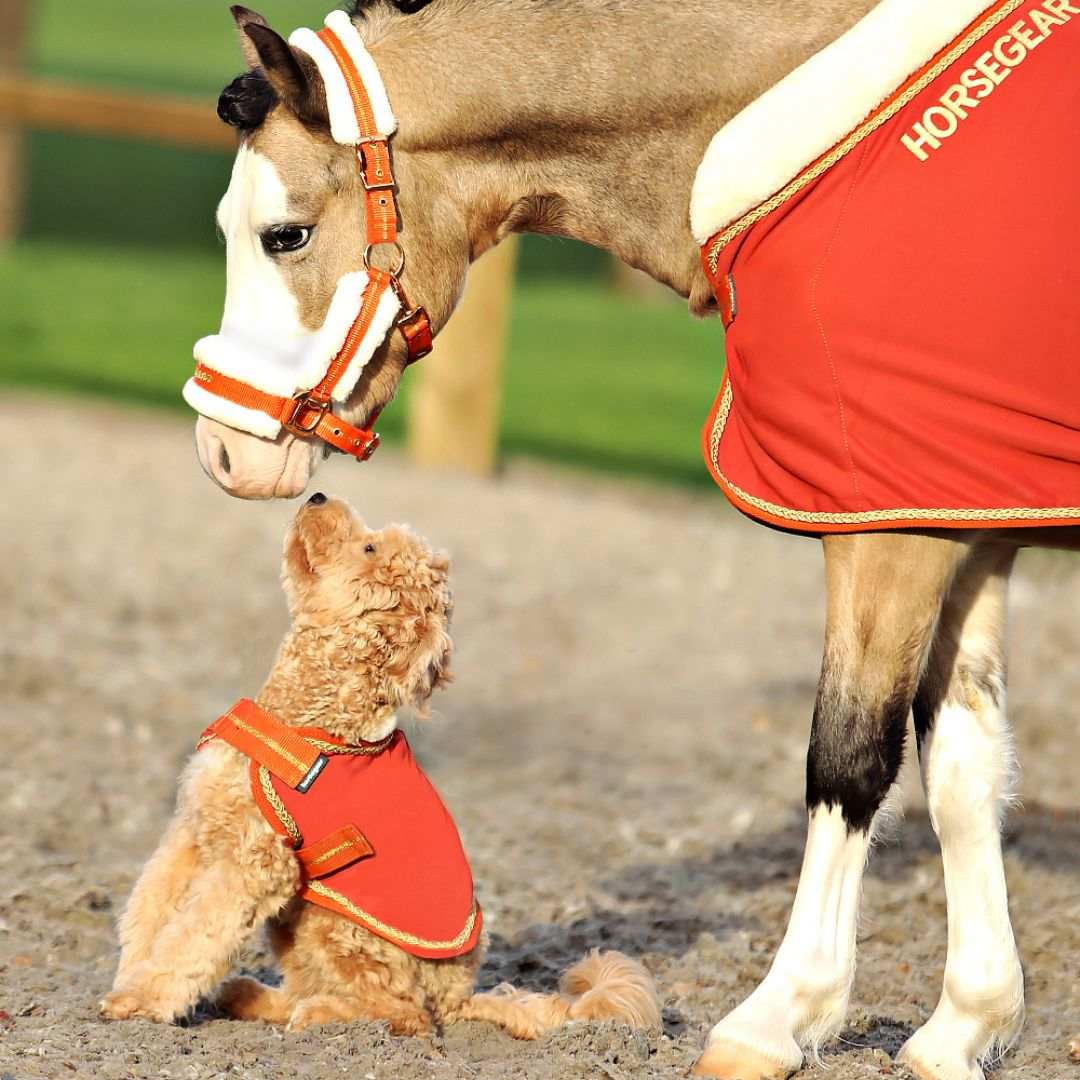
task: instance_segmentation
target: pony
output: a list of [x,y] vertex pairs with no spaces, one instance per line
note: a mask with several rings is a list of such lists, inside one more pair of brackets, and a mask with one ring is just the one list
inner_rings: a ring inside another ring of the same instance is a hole
[[[675,290],[698,317],[718,315],[718,302],[687,213],[696,173],[714,134],[750,103],[870,14],[875,0],[681,0],[677,5],[653,0],[361,0],[348,14],[379,72],[399,123],[391,144],[400,229],[395,252],[366,250],[365,197],[354,150],[332,137],[326,80],[308,52],[291,44],[248,8],[232,8],[248,69],[220,96],[219,113],[240,135],[235,167],[217,218],[228,247],[225,327],[241,328],[256,345],[309,341],[328,323],[340,281],[362,269],[402,272],[411,298],[422,305],[436,335],[453,313],[472,262],[513,232],[568,236],[602,248]],[[912,715],[930,815],[942,848],[948,903],[948,956],[939,1005],[901,1051],[901,1059],[924,1080],[981,1080],[983,1061],[1014,1043],[1025,1015],[1023,977],[1009,915],[999,827],[1009,795],[1014,753],[1006,714],[1005,617],[1009,577],[1021,546],[1080,547],[1077,527],[873,529],[822,536],[827,586],[827,626],[807,761],[805,858],[788,928],[767,976],[751,996],[713,1028],[694,1070],[700,1075],[751,1080],[788,1076],[842,1028],[852,990],[861,881],[875,831],[904,755],[908,715]],[[196,426],[198,456],[206,473],[229,494],[245,499],[292,498],[304,492],[328,448],[294,426],[259,435],[203,414]],[[364,427],[394,397],[410,357],[406,340],[391,334],[374,350],[338,411],[347,424]],[[759,139],[783,142],[789,131],[763,127]],[[1068,3],[1052,0],[1062,21]]]

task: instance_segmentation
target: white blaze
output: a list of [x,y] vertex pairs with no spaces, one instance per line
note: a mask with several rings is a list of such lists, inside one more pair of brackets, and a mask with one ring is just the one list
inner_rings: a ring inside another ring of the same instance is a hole
[[[288,207],[288,192],[272,161],[245,145],[238,151],[229,188],[219,207],[219,223],[227,241],[227,288],[221,331],[197,342],[193,353],[197,362],[275,396],[290,397],[319,383],[343,344],[359,312],[368,276],[363,270],[341,276],[323,326],[313,332],[302,325],[298,301],[277,264],[263,249],[260,235],[273,225],[313,223],[292,221]],[[279,420],[259,411],[245,408],[209,392],[193,376],[184,387],[184,398],[198,413],[243,431],[273,439],[280,430]],[[389,289],[380,301],[371,328],[334,392],[335,401],[343,402],[351,392],[365,364],[389,332],[400,305],[396,297]]]
[[[291,352],[308,336],[301,325],[298,302],[275,264],[263,249],[260,236],[268,227],[290,223],[287,191],[274,165],[262,154],[242,146],[236,158],[229,187],[219,206],[218,220],[227,244],[227,289],[220,337],[246,342],[273,357]],[[213,343],[212,337],[196,346],[197,355],[204,343]]]

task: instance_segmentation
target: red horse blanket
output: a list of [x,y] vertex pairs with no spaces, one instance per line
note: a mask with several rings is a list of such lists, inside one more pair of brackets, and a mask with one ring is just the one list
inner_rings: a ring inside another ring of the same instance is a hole
[[[760,99],[718,134],[698,174],[692,220],[727,327],[725,380],[704,432],[704,455],[715,479],[738,509],[769,524],[815,533],[921,526],[964,528],[1080,524],[1080,196],[1080,6],[1064,0],[885,0],[863,22]],[[787,144],[769,158],[769,139]]]

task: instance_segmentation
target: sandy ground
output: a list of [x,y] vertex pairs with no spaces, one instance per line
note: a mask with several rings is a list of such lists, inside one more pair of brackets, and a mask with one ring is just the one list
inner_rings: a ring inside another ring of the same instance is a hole
[[[193,456],[190,424],[174,417],[87,405],[36,404],[28,427],[26,398],[4,401],[6,495],[0,539],[3,707],[0,746],[0,1077],[331,1077],[652,1078],[683,1076],[707,1030],[763,976],[784,927],[801,857],[803,759],[820,649],[822,593],[819,545],[774,534],[728,513],[718,493],[681,494],[517,466],[496,482],[417,473],[388,451],[363,468],[339,459],[325,466],[321,485],[350,499],[374,523],[406,519],[455,555],[457,678],[429,725],[415,725],[415,742],[461,824],[492,935],[484,979],[550,989],[560,969],[596,944],[642,956],[663,989],[665,1032],[652,1038],[607,1026],[573,1028],[528,1045],[478,1025],[456,1026],[434,1041],[394,1039],[376,1024],[289,1034],[200,1015],[187,1027],[101,1023],[95,1009],[115,967],[114,917],[169,813],[177,771],[202,727],[234,699],[259,687],[286,620],[277,580],[279,546],[292,506],[233,503],[202,478]],[[994,1074],[998,1080],[1080,1078],[1067,1056],[1068,1037],[1080,1033],[1080,829],[1077,739],[1080,690],[1080,560],[1034,553],[1022,559],[1015,595],[1012,702],[1023,772],[1006,845],[1016,927],[1027,970],[1030,1019],[1018,1051]],[[945,911],[940,861],[911,769],[904,784],[906,817],[895,842],[877,852],[866,884],[859,971],[849,1026],[818,1074],[843,1080],[901,1073],[888,1058],[935,1004],[944,961]],[[242,960],[253,971],[267,963],[256,941]]]

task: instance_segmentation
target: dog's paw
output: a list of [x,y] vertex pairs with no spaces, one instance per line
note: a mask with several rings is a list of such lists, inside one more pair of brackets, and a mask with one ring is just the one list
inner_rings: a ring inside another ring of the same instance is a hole
[[290,1001],[280,988],[269,987],[248,976],[239,976],[227,980],[222,984],[215,998],[216,1006],[235,1020],[255,1020],[273,1023],[287,1023],[290,1017]]
[[107,1019],[120,1020],[129,1019],[139,1015],[142,1007],[142,1000],[137,993],[125,990],[113,990],[99,1004],[101,1015]]
[[125,989],[111,991],[100,1003],[100,1012],[105,1019],[120,1020],[139,1018],[160,1022],[170,1022],[173,1018],[148,1001],[137,991]]
[[312,1026],[343,1022],[348,1018],[341,1009],[322,999],[314,998],[302,1001],[294,1007],[288,1021],[288,1030],[293,1031],[299,1031]]

